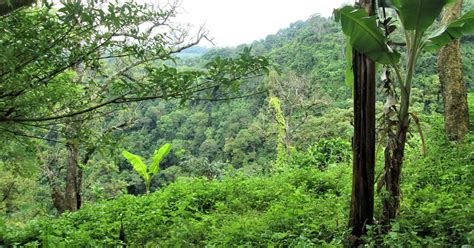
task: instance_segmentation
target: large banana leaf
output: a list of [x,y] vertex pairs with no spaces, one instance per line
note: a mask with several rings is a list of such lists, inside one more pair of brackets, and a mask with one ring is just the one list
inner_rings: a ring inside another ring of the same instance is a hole
[[470,35],[474,34],[474,11],[470,11],[463,16],[442,29],[431,36],[428,41],[426,48],[430,50],[436,50],[446,45],[451,41],[465,35]]
[[149,178],[149,176],[147,172],[147,168],[145,164],[143,162],[140,156],[136,155],[124,150],[122,153],[123,156],[130,162],[137,173],[145,179],[146,182]]
[[382,0],[383,4],[381,5],[393,8],[396,10],[405,30],[415,30],[421,34],[426,31],[428,27],[432,25],[435,20],[440,14],[444,6],[454,0]]
[[383,64],[397,64],[400,58],[400,54],[392,51],[386,43],[387,41],[382,30],[377,27],[376,17],[368,16],[367,12],[361,9],[356,9],[351,6],[346,6],[342,8],[334,10],[334,16],[336,21],[341,23],[344,34],[347,36],[352,47],[358,51],[365,54],[374,61]]
[[161,149],[155,151],[154,153],[152,162],[149,169],[149,173],[152,175],[156,174],[158,172],[159,168],[159,164],[163,159],[170,151],[171,147],[171,144],[168,143],[166,144],[159,148]]

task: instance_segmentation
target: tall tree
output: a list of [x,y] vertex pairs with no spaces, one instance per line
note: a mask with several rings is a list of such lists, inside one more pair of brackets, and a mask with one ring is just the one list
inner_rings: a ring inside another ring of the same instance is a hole
[[[445,130],[448,139],[454,141],[462,141],[464,137],[469,131],[469,117],[467,101],[467,92],[466,87],[463,81],[463,68],[460,49],[460,40],[458,39],[452,41],[440,50],[438,61],[439,77],[442,88],[444,106]],[[443,25],[447,25],[461,16],[462,0],[456,0],[453,4],[446,7],[443,12],[441,21]]]
[[[352,189],[350,220],[350,226],[352,229],[352,234],[355,239],[351,245],[356,246],[360,242],[359,238],[364,234],[366,230],[365,226],[373,223],[374,195],[375,144],[375,91],[376,87],[375,76],[375,62],[371,60],[368,56],[354,49],[352,66],[354,75],[354,133],[352,145],[353,155],[353,166]],[[359,3],[364,10],[371,16],[375,14],[375,0],[360,0]]]
[[[269,105],[270,103],[270,115],[282,129],[282,135],[280,143],[284,144],[284,149],[287,156],[291,155],[292,148],[294,148],[295,137],[299,133],[301,133],[301,129],[310,116],[314,115],[317,109],[328,105],[328,101],[321,95],[316,83],[304,76],[298,76],[295,72],[290,72],[280,75],[275,72],[271,72],[268,77],[268,85],[270,96]],[[277,117],[281,114],[281,118]]]
[[245,49],[237,58],[229,59],[217,58],[201,68],[190,70],[179,70],[169,64],[176,59],[174,55],[206,39],[206,33],[202,29],[194,36],[190,35],[188,29],[174,23],[173,18],[177,15],[178,1],[171,2],[166,5],[147,5],[132,1],[117,3],[105,1],[64,1],[59,9],[52,3],[43,7],[34,7],[27,10],[16,10],[5,16],[0,23],[0,29],[6,31],[0,33],[0,51],[3,55],[0,60],[0,129],[13,136],[44,137],[51,128],[58,127],[64,130],[68,157],[66,164],[66,190],[62,193],[59,187],[52,187],[55,204],[60,212],[66,210],[75,211],[81,206],[81,154],[89,154],[81,151],[82,143],[89,137],[81,137],[81,129],[89,121],[105,114],[106,106],[155,99],[178,98],[182,100],[194,99],[218,86],[222,96],[238,88],[246,78],[257,76],[266,71],[267,58],[252,56],[250,49]]
[[[375,17],[371,19],[366,12],[349,6],[344,7],[335,11],[336,20],[341,22],[343,31],[348,37],[349,44],[353,46],[357,51],[365,54],[376,62],[387,65],[393,69],[397,78],[400,97],[400,106],[396,105],[396,98],[387,102],[385,108],[393,110],[386,113],[387,139],[385,154],[385,166],[383,179],[379,185],[384,185],[387,193],[383,198],[383,223],[386,231],[390,230],[391,221],[398,215],[400,208],[400,182],[408,131],[411,117],[416,121],[409,109],[416,64],[424,49],[436,50],[447,44],[453,39],[459,38],[463,35],[474,33],[474,11],[471,11],[433,34],[427,34],[429,28],[440,14],[444,6],[448,4],[450,0],[389,0],[380,2],[383,7],[389,7],[394,9],[401,24],[401,30],[405,36],[404,42],[393,42],[388,35],[396,29],[391,17],[381,21],[385,28],[385,33],[380,28]],[[407,53],[405,70],[401,70],[399,63],[401,56],[390,46],[390,45],[402,44],[406,46]],[[396,89],[392,84],[391,88]]]

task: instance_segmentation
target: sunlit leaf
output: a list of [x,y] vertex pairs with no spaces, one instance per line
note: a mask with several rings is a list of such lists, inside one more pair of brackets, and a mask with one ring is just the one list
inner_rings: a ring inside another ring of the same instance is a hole
[[153,159],[149,169],[149,174],[153,175],[157,173],[159,169],[159,164],[168,153],[170,152],[171,148],[171,144],[168,143],[166,144],[159,148],[161,149],[156,150],[153,156]]
[[147,172],[147,168],[145,164],[143,162],[141,157],[137,155],[131,153],[125,150],[122,153],[122,154],[129,162],[133,167],[137,173],[145,179],[145,181],[147,181],[149,177],[148,173]]

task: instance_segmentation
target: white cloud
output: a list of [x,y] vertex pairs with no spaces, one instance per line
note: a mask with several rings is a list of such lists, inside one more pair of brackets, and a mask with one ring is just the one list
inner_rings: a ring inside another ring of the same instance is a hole
[[196,26],[205,24],[217,46],[233,46],[264,38],[268,35],[276,32],[280,29],[287,27],[293,22],[308,19],[311,15],[319,13],[323,16],[330,16],[333,9],[339,7],[344,3],[355,2],[351,0],[245,0],[182,0],[182,4],[183,12],[180,16],[180,20],[191,23]]

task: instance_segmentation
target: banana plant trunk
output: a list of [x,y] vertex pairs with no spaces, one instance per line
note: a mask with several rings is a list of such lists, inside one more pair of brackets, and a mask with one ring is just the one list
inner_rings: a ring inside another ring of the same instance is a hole
[[[412,34],[407,34],[407,37],[410,37],[410,42],[407,42],[407,70],[405,80],[399,79],[401,88],[400,93],[401,97],[400,108],[398,112],[398,121],[395,127],[395,135],[390,134],[389,132],[385,152],[384,183],[387,194],[383,195],[382,199],[383,205],[383,217],[382,215],[383,232],[386,233],[390,230],[390,223],[398,214],[400,210],[400,197],[401,199],[400,181],[402,170],[405,149],[410,121],[410,116],[409,109],[410,103],[411,87],[414,76],[416,62],[418,57],[420,40],[416,33]],[[392,124],[388,123],[389,127]]]
[[[350,242],[350,247],[355,247],[362,243],[360,238],[366,231],[366,226],[373,224],[374,196],[374,179],[375,157],[375,91],[376,87],[375,78],[375,62],[371,61],[367,56],[354,50],[353,53],[354,89],[354,135],[352,144],[353,156],[353,167],[352,190],[350,220],[350,226],[352,230],[352,236]],[[375,1],[371,0],[360,0],[360,6],[366,10],[370,16],[375,14]]]
[[382,223],[384,227],[384,232],[388,232],[390,229],[390,222],[398,215],[400,207],[400,198],[401,194],[400,185],[400,181],[402,169],[406,140],[408,129],[408,125],[400,124],[396,136],[388,144],[385,150],[385,173],[384,178],[385,184],[385,188],[388,193],[388,195],[383,196],[383,210]]

